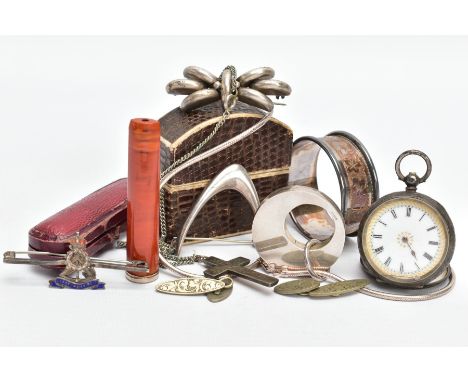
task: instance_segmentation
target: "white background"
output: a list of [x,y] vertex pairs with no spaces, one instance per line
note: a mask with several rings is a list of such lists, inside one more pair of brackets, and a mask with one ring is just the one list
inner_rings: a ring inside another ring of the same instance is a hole
[[[277,296],[272,291],[237,281],[232,296],[221,304],[211,304],[202,297],[184,298],[153,293],[154,285],[137,285],[127,282],[122,271],[99,270],[99,277],[107,283],[108,290],[101,292],[56,291],[46,287],[51,273],[36,267],[0,265],[0,303],[5,312],[0,317],[0,345],[19,345],[467,345],[468,335],[465,328],[468,319],[466,239],[464,235],[466,208],[465,147],[468,118],[468,39],[459,37],[326,37],[314,38],[287,37],[72,38],[63,38],[0,38],[0,140],[1,144],[0,223],[1,250],[27,249],[27,230],[40,221],[109,182],[126,176],[127,130],[129,119],[136,117],[158,118],[179,104],[183,98],[168,96],[163,89],[168,81],[180,77],[185,66],[195,64],[218,73],[228,64],[234,64],[240,73],[254,67],[267,65],[275,68],[277,78],[289,82],[294,91],[287,100],[288,106],[275,108],[275,116],[292,127],[296,138],[303,135],[322,136],[333,130],[347,130],[363,141],[372,155],[379,175],[382,195],[403,189],[392,170],[395,159],[404,149],[415,148],[425,151],[433,161],[433,176],[419,189],[444,204],[454,222],[458,235],[457,249],[452,264],[458,277],[457,286],[452,293],[439,300],[414,304],[383,301],[360,295],[318,301]],[[355,239],[348,239],[344,255],[332,270],[345,277],[362,276]],[[254,258],[254,250],[246,247],[199,246],[196,251],[228,258],[241,255]],[[325,171],[324,190],[336,195],[336,187]],[[105,252],[104,258],[125,258],[125,250]],[[160,281],[171,279],[173,275],[162,271]]]

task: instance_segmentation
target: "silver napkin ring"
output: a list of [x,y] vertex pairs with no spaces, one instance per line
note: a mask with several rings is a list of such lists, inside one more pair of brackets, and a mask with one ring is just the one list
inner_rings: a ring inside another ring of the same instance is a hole
[[[362,218],[369,208],[379,197],[379,185],[376,170],[370,155],[362,143],[350,133],[338,131],[329,134],[322,138],[317,138],[309,136],[299,138],[294,142],[290,169],[289,184],[306,186],[318,189],[317,174],[317,166],[318,156],[321,150],[327,154],[335,169],[338,179],[341,192],[341,211],[344,217],[347,236],[353,236],[357,234]],[[305,206],[296,208],[292,213],[293,218],[299,229],[310,238],[322,240],[329,234],[322,229],[317,229],[311,217],[316,212]]]
[[[261,204],[254,218],[252,229],[252,237],[253,243],[262,260],[267,271],[284,277],[299,276],[308,271],[306,263],[316,270],[329,270],[342,253],[345,241],[345,228],[343,218],[339,209],[331,199],[319,191],[309,187],[293,185],[278,190],[269,195]],[[317,241],[312,247],[309,238],[303,237],[299,240],[298,235],[294,235],[294,224],[286,224],[291,211],[300,206],[310,206],[320,215],[313,218],[313,222],[317,227],[324,226],[331,233],[325,241]],[[307,263],[305,257],[305,250],[308,242],[307,252]],[[327,219],[322,218],[326,215]]]

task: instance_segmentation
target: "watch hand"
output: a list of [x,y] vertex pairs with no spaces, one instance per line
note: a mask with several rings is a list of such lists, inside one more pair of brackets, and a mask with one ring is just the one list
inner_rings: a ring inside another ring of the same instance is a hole
[[409,243],[407,243],[407,244],[411,251],[411,255],[415,258],[416,258],[416,254],[415,252]]
[[404,237],[402,240],[409,248],[411,252],[411,254],[415,259],[417,258],[416,253],[411,246],[407,237]]

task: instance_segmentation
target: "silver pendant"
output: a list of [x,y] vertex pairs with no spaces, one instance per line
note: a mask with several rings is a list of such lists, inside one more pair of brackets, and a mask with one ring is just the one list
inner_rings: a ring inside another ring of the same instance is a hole
[[182,228],[177,242],[176,255],[180,254],[182,246],[192,224],[200,211],[206,204],[209,200],[222,191],[231,190],[238,191],[247,200],[253,211],[257,210],[260,204],[259,198],[256,189],[245,168],[238,164],[234,164],[227,167],[216,176],[210,183],[199,197],[193,207]]
[[225,287],[225,283],[219,280],[208,278],[182,278],[162,283],[156,286],[155,290],[162,293],[178,295],[201,295],[220,290]]

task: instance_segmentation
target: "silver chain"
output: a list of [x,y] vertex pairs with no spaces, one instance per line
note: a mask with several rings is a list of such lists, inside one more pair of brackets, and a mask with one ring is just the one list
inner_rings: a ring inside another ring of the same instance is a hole
[[[422,301],[426,301],[438,298],[444,296],[452,290],[455,284],[455,274],[451,268],[448,276],[446,285],[436,290],[428,291],[424,291],[420,294],[414,295],[408,295],[396,293],[385,292],[365,287],[357,291],[357,292],[376,298],[393,301],[413,302]],[[345,281],[345,279],[330,272],[324,271],[315,271],[318,277],[319,281],[330,280],[337,282]]]
[[[203,260],[202,257],[195,254],[187,257],[182,257],[175,254],[175,246],[166,242],[167,236],[167,226],[165,210],[165,193],[164,189],[160,189],[160,230],[161,228],[159,243],[160,251],[163,255],[172,265],[176,266],[192,264]],[[196,154],[213,139],[213,138],[224,125],[231,113],[232,109],[229,106],[223,113],[221,119],[216,124],[211,133],[204,139],[193,149],[184,155],[173,163],[161,173],[161,179],[170,172],[191,158]],[[232,88],[237,90],[236,83],[236,78],[237,76],[235,66],[229,65],[224,69],[229,69],[232,74]],[[237,91],[233,94],[237,97]]]

